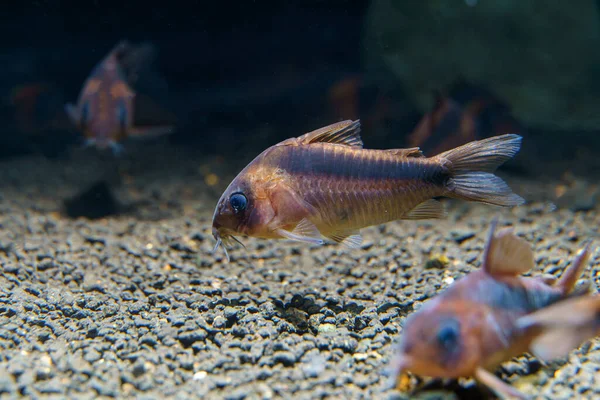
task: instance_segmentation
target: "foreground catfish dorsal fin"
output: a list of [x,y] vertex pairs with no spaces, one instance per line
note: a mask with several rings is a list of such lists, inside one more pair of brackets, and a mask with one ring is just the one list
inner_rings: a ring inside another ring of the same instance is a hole
[[388,152],[399,157],[403,157],[408,158],[412,157],[415,158],[420,158],[425,157],[419,147],[412,147],[414,148],[400,149],[395,149],[385,150]]
[[340,144],[360,148],[364,146],[360,134],[360,120],[353,121],[347,120],[332,124],[305,134],[297,138],[296,141],[301,144],[322,143],[329,143]]
[[292,240],[314,244],[323,244],[324,242],[318,229],[312,222],[305,218],[297,224],[293,231],[289,231],[281,228],[274,230],[283,237]]
[[523,239],[514,234],[511,228],[504,228],[495,233],[497,220],[493,220],[490,235],[484,252],[483,265],[484,271],[491,275],[519,275],[530,270],[534,267],[534,255],[530,245]]

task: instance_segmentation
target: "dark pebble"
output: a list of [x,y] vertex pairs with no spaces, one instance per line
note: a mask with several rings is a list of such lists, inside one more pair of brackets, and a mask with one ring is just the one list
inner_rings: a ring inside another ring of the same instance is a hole
[[37,390],[41,393],[48,394],[59,394],[65,392],[65,387],[57,376],[53,378],[42,382],[38,382],[35,386]]
[[13,378],[10,373],[6,370],[0,370],[0,394],[5,393],[15,393],[16,391],[17,386]]
[[229,393],[225,394],[224,399],[227,400],[243,400],[247,398],[248,397],[248,393],[247,389],[239,388],[238,388]]
[[101,358],[101,354],[93,348],[88,348],[84,353],[83,359],[89,363],[93,363]]
[[297,358],[296,358],[295,354],[289,351],[279,351],[273,354],[273,361],[276,363],[280,363],[284,365],[285,366],[291,366],[296,363]]

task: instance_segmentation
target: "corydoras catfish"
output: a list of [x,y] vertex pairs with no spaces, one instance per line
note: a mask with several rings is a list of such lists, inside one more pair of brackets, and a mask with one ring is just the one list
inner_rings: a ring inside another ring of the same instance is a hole
[[240,172],[221,196],[213,216],[213,234],[227,254],[226,245],[238,234],[261,238],[285,238],[303,242],[323,244],[323,237],[350,247],[358,247],[361,242],[360,228],[402,219],[442,218],[445,214],[442,204],[432,198],[443,196],[503,206],[514,206],[522,203],[523,199],[514,193],[502,179],[493,174],[497,167],[515,155],[520,148],[521,136],[508,134],[472,142],[432,157],[425,157],[418,148],[379,150],[364,149],[360,134],[359,120],[338,122],[296,138],[288,139],[265,150]]
[[141,64],[146,62],[151,52],[151,45],[134,46],[127,41],[120,41],[94,69],[84,84],[76,105],[66,104],[65,109],[70,119],[83,134],[86,139],[86,145],[93,145],[100,149],[110,148],[117,153],[122,150],[119,143],[129,137],[148,137],[171,133],[173,129],[172,125],[158,126],[146,126],[142,127],[134,126],[134,102],[137,95],[130,85],[136,78],[136,71],[141,68]]
[[495,376],[492,371],[502,363],[525,352],[531,352],[545,362],[564,356],[582,343],[598,334],[600,327],[600,297],[588,295],[588,285],[574,291],[576,282],[586,267],[590,252],[590,245],[586,245],[558,281],[551,277],[525,277],[519,276],[534,267],[534,256],[531,248],[525,240],[517,236],[507,227],[495,233],[496,221],[494,221],[482,261],[482,268],[457,281],[442,293],[424,304],[420,309],[406,319],[395,357],[391,364],[392,376],[395,383],[407,371],[428,377],[445,378],[473,377],[504,398],[527,398],[526,396]]

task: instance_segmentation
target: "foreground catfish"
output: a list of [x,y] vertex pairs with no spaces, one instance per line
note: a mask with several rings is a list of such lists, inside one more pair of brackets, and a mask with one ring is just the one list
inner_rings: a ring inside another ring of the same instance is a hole
[[589,296],[586,289],[572,292],[577,279],[585,269],[590,253],[589,245],[583,249],[558,282],[548,278],[518,276],[534,267],[533,253],[529,245],[506,228],[495,233],[496,220],[494,221],[482,263],[482,269],[471,273],[425,304],[414,314],[407,318],[396,357],[392,362],[393,378],[396,383],[406,370],[419,375],[442,378],[474,377],[504,398],[527,398],[522,394],[490,373],[503,362],[525,352],[531,352],[544,362],[565,356],[585,341],[600,333],[600,296]]
[[434,197],[444,196],[502,206],[514,206],[522,203],[523,199],[512,192],[505,182],[492,173],[497,167],[515,155],[520,148],[521,136],[509,134],[472,142],[432,157],[425,157],[418,148],[379,150],[364,149],[360,134],[359,120],[340,122],[272,146],[259,155],[239,173],[220,198],[213,217],[213,234],[217,242],[216,249],[221,243],[227,254],[225,245],[239,234],[262,238],[285,238],[310,243],[323,244],[322,236],[354,248],[361,244],[360,228],[401,219],[440,218],[444,216],[443,206]]

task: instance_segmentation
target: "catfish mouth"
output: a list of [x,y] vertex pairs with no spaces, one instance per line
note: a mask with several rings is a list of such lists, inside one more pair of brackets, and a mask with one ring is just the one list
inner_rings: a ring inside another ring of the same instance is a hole
[[212,232],[214,237],[216,241],[215,247],[213,249],[213,255],[221,246],[226,256],[227,262],[230,262],[230,257],[228,252],[228,248],[231,248],[234,243],[238,243],[245,248],[244,244],[238,239],[230,233],[227,229],[219,228],[213,226]]
[[385,384],[386,389],[390,389],[403,390],[401,386],[401,382],[402,378],[408,371],[408,369],[412,363],[411,357],[404,353],[400,353],[395,355],[392,359],[385,372],[387,377]]
[[439,378],[458,378],[465,375],[461,373],[456,373],[458,368],[450,368],[439,363],[439,360],[435,360],[413,356],[413,355],[402,352],[395,355],[388,368],[389,378],[388,384],[397,389],[398,385],[401,381],[402,376],[409,373],[421,376]]

